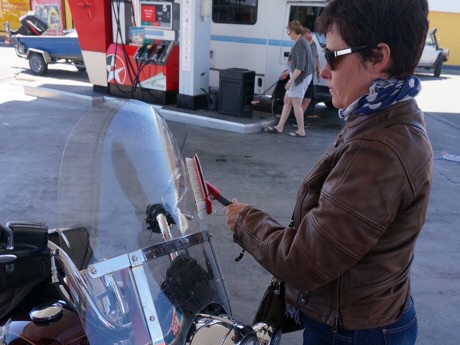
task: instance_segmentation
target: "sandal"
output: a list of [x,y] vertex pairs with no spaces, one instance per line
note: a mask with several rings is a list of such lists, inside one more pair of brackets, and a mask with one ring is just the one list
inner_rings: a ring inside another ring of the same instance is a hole
[[279,130],[274,127],[270,126],[269,126],[265,128],[265,132],[272,134],[274,133],[275,134],[280,134],[283,132],[277,131]]
[[304,135],[300,135],[299,133],[295,132],[291,132],[290,131],[289,136],[294,137],[303,138],[306,136]]

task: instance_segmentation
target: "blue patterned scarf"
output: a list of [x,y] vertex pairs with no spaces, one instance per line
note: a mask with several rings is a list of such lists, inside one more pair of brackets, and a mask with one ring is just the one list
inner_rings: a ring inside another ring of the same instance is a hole
[[346,121],[350,114],[365,115],[369,115],[376,112],[381,111],[396,103],[410,99],[416,96],[421,91],[421,82],[417,77],[412,76],[402,80],[390,79],[391,80],[378,79],[374,80],[369,89],[369,94],[363,96],[352,103],[345,109],[339,109],[339,117]]

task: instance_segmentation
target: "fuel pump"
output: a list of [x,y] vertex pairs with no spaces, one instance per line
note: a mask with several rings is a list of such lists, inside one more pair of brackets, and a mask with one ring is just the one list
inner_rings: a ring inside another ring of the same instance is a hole
[[109,45],[106,53],[107,67],[107,81],[110,94],[122,97],[133,98],[160,104],[166,104],[175,102],[179,87],[179,51],[178,40],[179,4],[168,1],[150,1],[146,0],[129,2],[118,0],[112,0],[112,25],[113,43]]

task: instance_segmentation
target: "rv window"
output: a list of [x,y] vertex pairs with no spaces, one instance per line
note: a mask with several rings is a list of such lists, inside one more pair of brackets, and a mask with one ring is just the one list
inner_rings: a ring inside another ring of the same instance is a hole
[[295,20],[299,20],[304,27],[308,27],[313,32],[315,28],[315,22],[319,15],[322,10],[322,7],[304,6],[296,6],[292,5],[290,8],[289,18],[289,22]]
[[212,18],[215,23],[237,24],[250,25],[255,24],[257,20],[257,16],[258,0],[248,0],[244,1],[238,0],[213,0],[212,5]]

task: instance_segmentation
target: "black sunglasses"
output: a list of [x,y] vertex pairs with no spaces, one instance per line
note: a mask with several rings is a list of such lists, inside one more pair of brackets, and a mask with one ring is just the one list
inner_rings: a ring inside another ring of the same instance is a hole
[[335,51],[330,51],[329,49],[325,48],[323,52],[324,52],[324,56],[328,65],[330,66],[331,70],[333,70],[334,69],[333,60],[339,57],[340,57],[357,52],[361,51],[367,48],[369,48],[369,46],[359,46],[355,47],[351,47]]

